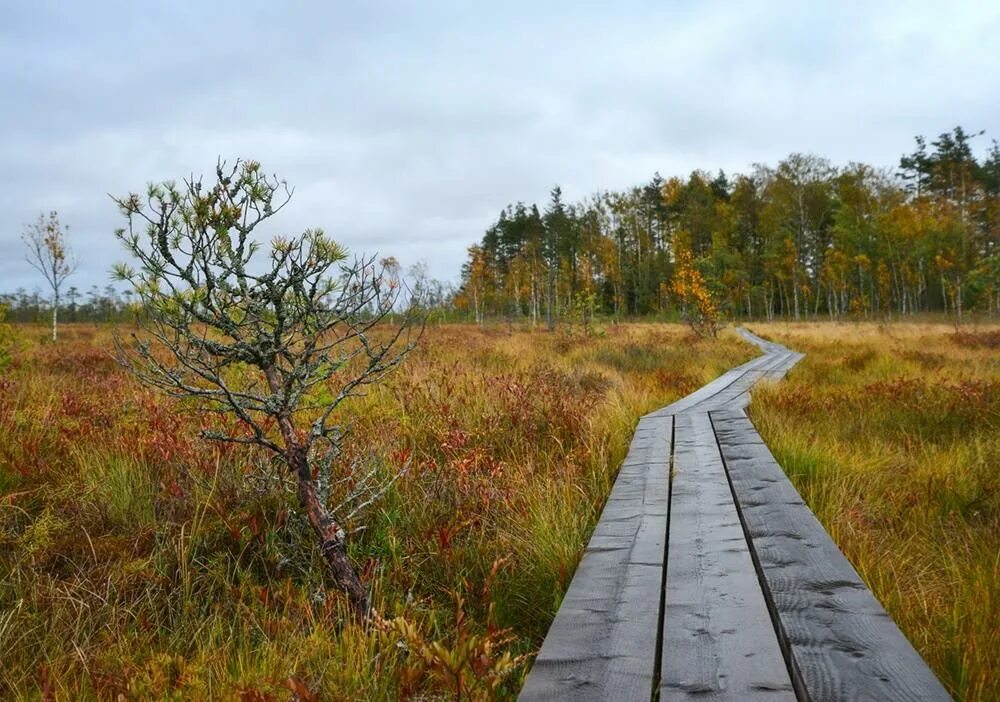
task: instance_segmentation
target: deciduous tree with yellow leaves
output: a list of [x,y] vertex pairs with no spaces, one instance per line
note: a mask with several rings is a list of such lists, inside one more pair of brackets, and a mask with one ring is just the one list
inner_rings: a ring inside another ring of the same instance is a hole
[[694,264],[690,253],[685,248],[676,252],[675,271],[671,286],[671,290],[679,307],[683,318],[700,337],[715,337],[721,326],[718,306],[715,299],[706,285],[703,277]]

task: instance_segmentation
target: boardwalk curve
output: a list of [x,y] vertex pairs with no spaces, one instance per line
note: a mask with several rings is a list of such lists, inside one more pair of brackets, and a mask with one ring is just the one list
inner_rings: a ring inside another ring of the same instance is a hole
[[780,379],[804,356],[739,328],[742,337],[760,348],[763,354],[726,373],[681,400],[641,418],[603,512],[520,695],[521,700],[855,700],[949,700],[947,692],[879,604],[790,483],[745,414],[752,386],[763,379]]

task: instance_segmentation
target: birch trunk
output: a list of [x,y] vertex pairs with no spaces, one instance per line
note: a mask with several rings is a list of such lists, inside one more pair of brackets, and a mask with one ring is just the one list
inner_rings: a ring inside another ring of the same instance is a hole
[[55,291],[53,298],[52,321],[52,341],[57,342],[57,321],[59,301],[58,291]]

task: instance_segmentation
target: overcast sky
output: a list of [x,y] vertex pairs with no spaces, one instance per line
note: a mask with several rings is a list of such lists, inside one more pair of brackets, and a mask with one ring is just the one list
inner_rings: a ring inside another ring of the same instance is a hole
[[0,292],[42,283],[24,260],[20,233],[43,210],[58,209],[81,263],[71,285],[106,284],[111,263],[124,257],[111,232],[122,222],[108,195],[142,189],[147,182],[210,172],[218,156],[254,158],[297,188],[293,202],[275,220],[274,234],[319,226],[355,251],[396,255],[405,266],[424,259],[434,277],[455,280],[466,251],[508,201],[542,201],[557,182],[572,201],[601,189],[638,185],[654,174],[683,175],[696,168],[744,171],[754,162],[774,163],[792,151],[814,152],[841,164],[855,159],[892,167],[917,134],[935,135],[958,124],[1000,138],[1000,2],[540,2],[371,3],[231,2],[0,2]]

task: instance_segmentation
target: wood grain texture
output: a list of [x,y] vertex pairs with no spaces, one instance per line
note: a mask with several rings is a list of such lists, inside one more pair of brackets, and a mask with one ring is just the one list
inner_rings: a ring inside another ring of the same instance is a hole
[[591,539],[521,693],[521,700],[650,700],[656,665],[656,652],[666,530],[670,446],[672,418],[643,419]]
[[674,455],[667,560],[661,675],[659,688],[660,700],[730,700],[734,702],[762,700],[795,701],[792,685],[748,548],[708,415],[698,413],[675,416]]
[[720,410],[711,415],[718,441],[756,561],[779,624],[779,632],[791,660],[794,681],[812,702],[898,700],[950,700],[947,692],[881,606],[796,491],[744,413]]

